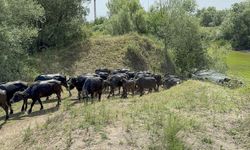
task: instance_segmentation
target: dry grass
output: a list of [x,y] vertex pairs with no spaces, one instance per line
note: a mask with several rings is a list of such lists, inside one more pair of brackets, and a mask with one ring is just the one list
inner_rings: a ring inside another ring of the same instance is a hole
[[161,66],[165,64],[165,60],[164,55],[158,55],[162,53],[162,48],[161,43],[144,36],[142,36],[135,34],[128,34],[128,35],[112,37],[110,36],[103,36],[95,37],[91,38],[88,42],[75,44],[67,48],[61,49],[51,49],[45,52],[39,53],[35,55],[30,58],[30,63],[32,67],[37,69],[36,73],[64,73],[68,75],[77,75],[85,73],[94,72],[95,69],[104,67],[105,68],[115,69],[120,68],[129,68],[133,69],[136,67],[132,65],[137,64],[137,60],[129,59],[129,55],[127,49],[128,45],[134,45],[135,43],[138,45],[139,51],[145,59],[144,65],[148,67],[140,69],[153,70],[157,72],[164,71]]
[[[57,110],[56,103],[54,99],[44,103],[45,110],[40,111],[38,104],[34,106],[34,110],[32,114],[28,115],[24,113],[20,113],[21,103],[14,104],[15,113],[6,124],[4,121],[4,112],[0,108],[0,145],[2,150],[23,149],[99,149],[177,149],[250,149],[250,129],[249,125],[250,121],[250,96],[248,86],[240,89],[233,90],[210,83],[190,80],[169,90],[146,95],[142,97],[137,96],[126,99],[114,98],[107,100],[105,95],[102,102],[87,105],[75,99],[77,97],[68,98],[65,91],[61,107]],[[145,62],[148,69],[157,71],[161,69],[154,66],[160,66],[157,61],[163,58],[158,58],[155,53],[161,52],[161,48],[155,44],[156,42],[144,37],[136,35],[126,35],[119,37],[113,37],[105,36],[91,39],[87,44],[77,44],[66,49],[58,50],[52,50],[42,54],[38,54],[30,59],[34,68],[39,68],[38,72],[51,73],[60,72],[72,75],[93,72],[94,69],[101,67],[117,68],[124,67],[136,67],[129,65],[137,63],[132,59],[130,64],[127,60],[128,53],[127,46],[139,43],[139,54],[148,60]],[[77,95],[75,91],[72,95]]]
[[[182,149],[186,148],[195,149],[249,149],[249,113],[250,108],[249,99],[249,95],[242,95],[240,90],[232,90],[209,83],[205,83],[197,81],[188,81],[169,90],[146,95],[142,97],[137,96],[126,99],[115,98],[110,100],[105,99],[99,103],[85,105],[77,101],[66,98],[63,103],[60,109],[50,112],[48,110],[54,109],[55,103],[46,103],[45,107],[48,111],[38,113],[39,106],[35,106],[35,116],[23,115],[17,116],[2,126],[0,142],[3,149],[87,149]],[[10,128],[17,131],[8,135]],[[20,104],[16,104],[15,110],[20,107]],[[32,120],[38,123],[31,123]]]

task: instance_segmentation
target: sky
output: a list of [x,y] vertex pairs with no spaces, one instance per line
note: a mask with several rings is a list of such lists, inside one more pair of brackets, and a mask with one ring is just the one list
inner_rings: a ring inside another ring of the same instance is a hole
[[[210,6],[214,6],[218,9],[221,9],[230,8],[230,6],[234,3],[239,2],[244,0],[196,0],[199,8],[207,7]],[[97,17],[103,16],[107,16],[107,11],[106,3],[109,1],[107,0],[96,0],[97,4]],[[143,6],[145,10],[148,10],[151,5],[158,0],[140,0],[142,5]],[[90,21],[94,19],[93,6],[93,0],[91,0],[91,2],[88,6],[90,10],[88,17],[87,15],[87,20]]]

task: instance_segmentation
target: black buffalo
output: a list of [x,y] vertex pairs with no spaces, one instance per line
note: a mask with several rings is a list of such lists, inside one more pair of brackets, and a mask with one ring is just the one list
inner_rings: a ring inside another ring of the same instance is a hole
[[178,77],[174,75],[166,75],[163,80],[163,87],[167,89],[168,89],[178,84],[182,83],[182,80]]
[[75,77],[70,78],[68,81],[69,90],[71,90],[75,88],[77,89],[78,93],[78,98],[80,101],[81,97],[82,88],[87,78],[92,77],[97,77],[97,76],[92,74],[88,74],[86,75],[82,75]]
[[111,72],[112,71],[106,68],[100,68],[102,69],[97,69],[96,68],[95,73],[98,74],[101,72],[107,73],[110,74]]
[[4,110],[6,114],[5,120],[7,120],[9,118],[8,111],[8,106],[9,108],[7,101],[7,95],[5,90],[0,90],[0,108],[1,106]]
[[45,75],[40,75],[36,77],[34,81],[43,81],[50,80],[54,79],[60,81],[62,86],[64,86],[69,92],[69,96],[70,96],[72,95],[69,89],[68,88],[67,80],[66,76],[59,74],[47,74]]
[[162,84],[162,76],[157,74],[153,74],[153,76],[156,80],[157,88],[158,91],[159,89],[159,88]]
[[121,74],[129,72],[131,70],[127,69],[123,68],[124,69],[116,69],[111,72],[111,74]]
[[99,72],[96,74],[104,80],[107,80],[109,75],[109,73],[105,72]]
[[123,82],[123,79],[127,79],[127,77],[128,79],[127,74],[123,73],[117,73],[119,74],[114,74],[110,76],[109,75],[108,81],[110,84],[110,91],[108,97],[109,99],[110,97],[111,93],[113,97],[115,94],[115,89],[118,88],[119,90],[119,95],[120,93],[120,88],[121,88],[123,84],[122,80]]
[[151,73],[147,71],[142,71],[135,73],[135,77],[133,78],[138,79],[144,77],[152,77],[152,73]]
[[122,98],[127,98],[127,97],[129,90],[132,94],[133,96],[134,94],[136,85],[135,87],[135,80],[131,79],[130,80],[124,79],[122,81],[122,85],[123,89]]
[[140,96],[142,96],[144,91],[144,89],[148,89],[150,93],[151,92],[153,88],[156,92],[157,90],[157,82],[155,78],[153,77],[142,77],[136,80],[136,86],[137,86],[140,93]]
[[99,77],[88,77],[85,82],[82,88],[82,93],[83,97],[85,96],[86,98],[85,103],[89,97],[88,96],[90,93],[92,100],[92,104],[93,102],[94,95],[95,93],[98,94],[98,100],[101,101],[101,98],[103,86],[103,79]]
[[134,79],[135,78],[135,74],[137,73],[131,71],[130,72],[126,72],[126,73],[128,77],[128,79]]
[[33,84],[28,88],[25,91],[21,92],[16,92],[12,98],[11,101],[14,101],[23,100],[26,102],[25,105],[26,105],[24,109],[25,110],[27,109],[27,99],[32,99],[31,107],[30,108],[28,112],[29,113],[31,113],[33,107],[37,100],[40,103],[41,107],[40,109],[42,110],[43,109],[43,105],[41,99],[39,98],[51,96],[52,94],[56,94],[58,99],[57,106],[59,106],[61,101],[61,94],[62,90],[61,83],[62,82],[54,80],[53,82],[36,82]]
[[[10,114],[13,114],[13,108],[12,110],[10,99],[13,97],[14,93],[18,92],[19,91],[24,91],[28,86],[29,85],[25,82],[20,81],[16,81],[14,82],[10,82],[3,84],[0,85],[0,89],[3,90],[7,91],[6,92],[7,98],[7,104],[9,105],[10,109]],[[19,101],[15,101],[13,102],[17,102]]]

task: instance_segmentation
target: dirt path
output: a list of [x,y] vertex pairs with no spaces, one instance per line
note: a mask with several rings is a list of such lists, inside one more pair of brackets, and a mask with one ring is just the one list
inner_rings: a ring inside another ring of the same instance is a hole
[[[33,111],[30,115],[25,112],[20,112],[20,108],[21,103],[15,104],[14,105],[14,114],[10,116],[10,119],[6,122],[4,122],[1,118],[0,127],[0,144],[4,147],[8,147],[13,144],[13,140],[17,139],[17,137],[22,136],[22,133],[28,128],[32,129],[44,123],[48,118],[48,117],[52,116],[56,114],[58,110],[58,107],[55,107],[56,103],[54,99],[52,98],[53,99],[46,102],[43,102],[44,108],[44,110],[40,110],[40,106],[41,105],[37,104],[33,107]],[[29,104],[28,107],[29,109]]]

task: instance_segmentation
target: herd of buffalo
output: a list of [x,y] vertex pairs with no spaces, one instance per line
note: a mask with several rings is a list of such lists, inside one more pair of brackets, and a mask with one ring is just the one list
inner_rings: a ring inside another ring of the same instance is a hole
[[144,71],[134,72],[127,69],[118,69],[114,70],[104,69],[97,69],[94,74],[86,74],[75,77],[71,77],[67,78],[66,76],[59,74],[54,74],[40,75],[36,77],[33,83],[28,85],[28,82],[19,81],[4,83],[0,84],[0,105],[6,113],[6,121],[9,117],[9,109],[11,114],[13,114],[13,110],[10,104],[23,100],[21,111],[27,111],[27,100],[32,98],[32,102],[28,113],[31,113],[34,105],[38,100],[42,111],[43,105],[41,99],[43,97],[47,97],[47,101],[52,94],[56,94],[58,99],[57,104],[59,107],[61,100],[62,85],[68,90],[70,97],[71,95],[71,90],[75,88],[78,92],[78,100],[84,99],[86,103],[90,96],[93,104],[93,99],[96,95],[100,102],[103,91],[108,93],[108,98],[115,95],[115,90],[118,89],[121,98],[127,98],[128,94],[134,94],[138,93],[141,97],[146,89],[148,92],[157,91],[162,84],[165,88],[169,88],[175,85],[180,83],[182,81],[178,77],[171,75],[166,75],[163,77],[160,75],[151,73],[148,71]]

